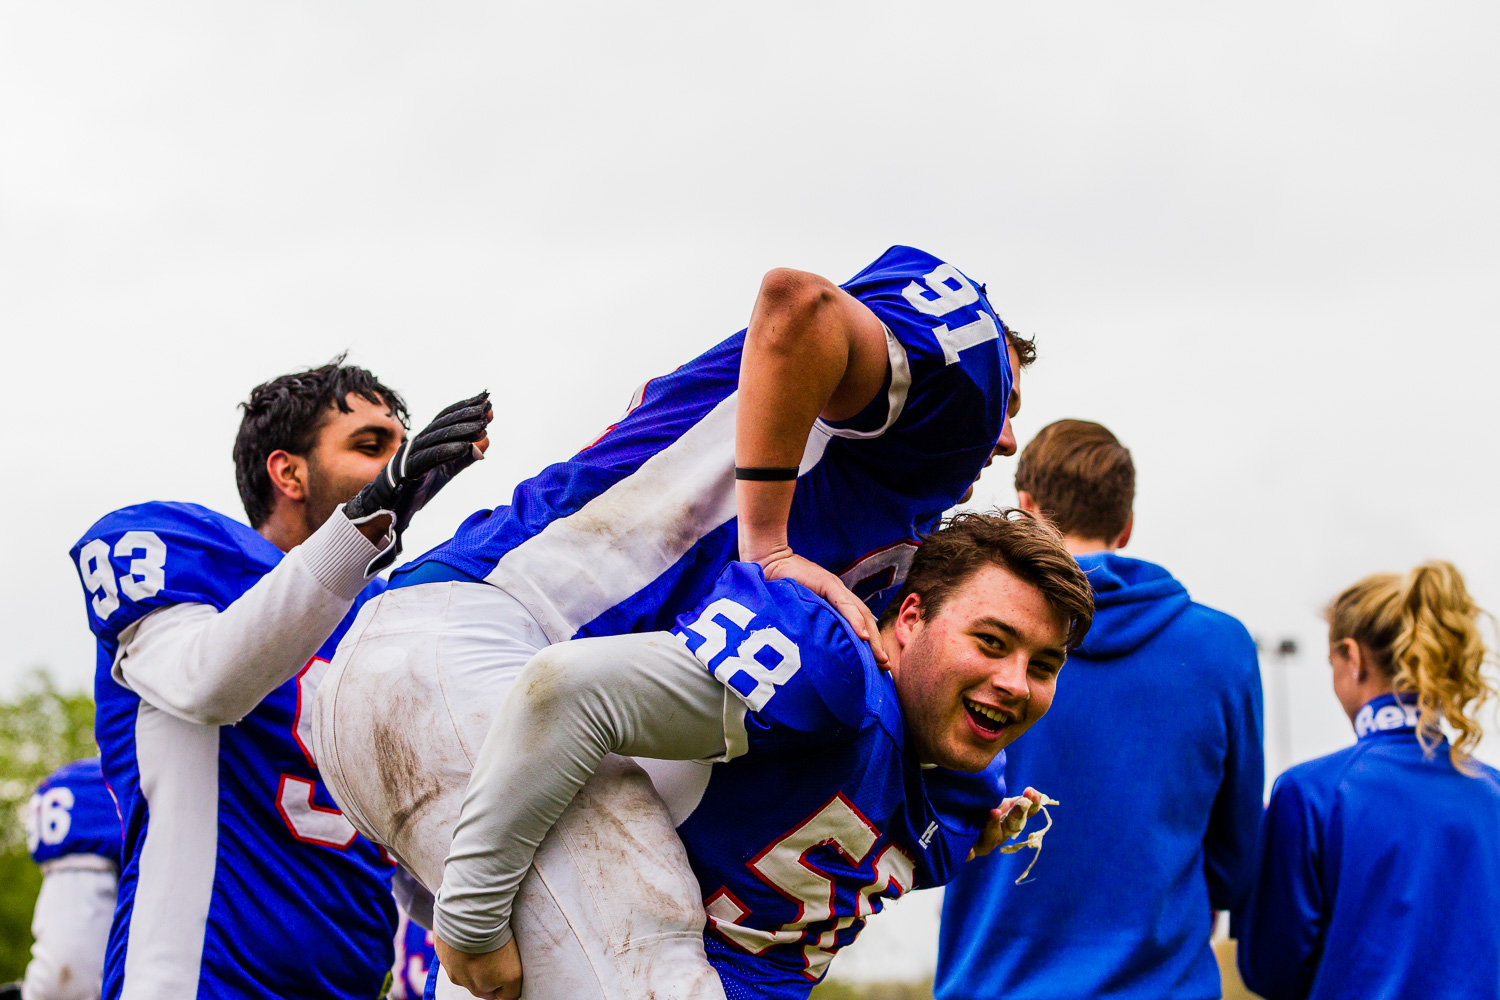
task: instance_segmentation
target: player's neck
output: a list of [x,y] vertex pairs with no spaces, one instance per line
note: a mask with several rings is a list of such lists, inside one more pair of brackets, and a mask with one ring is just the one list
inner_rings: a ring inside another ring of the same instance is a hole
[[1075,557],[1103,552],[1111,553],[1117,550],[1118,546],[1101,539],[1091,539],[1073,535],[1064,535],[1064,545],[1068,552]]
[[889,658],[885,667],[892,675],[893,679],[897,675],[901,656],[901,648],[896,641],[894,624],[890,624],[880,628],[880,638]]
[[285,554],[308,538],[312,532],[308,527],[304,508],[300,505],[293,506],[283,502],[278,505],[257,531]]

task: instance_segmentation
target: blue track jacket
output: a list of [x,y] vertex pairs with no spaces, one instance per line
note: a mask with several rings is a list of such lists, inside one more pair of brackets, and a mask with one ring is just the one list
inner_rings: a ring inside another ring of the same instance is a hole
[[992,855],[968,864],[945,891],[935,992],[939,1000],[1025,1000],[1129,997],[1156,1000],[1208,1000],[1221,996],[1217,966],[1209,944],[1213,910],[1235,906],[1249,883],[1264,786],[1261,687],[1255,644],[1238,620],[1192,602],[1183,586],[1159,565],[1102,552],[1078,558],[1094,587],[1097,613],[1086,641],[1063,668],[1050,712],[1008,749],[1007,788],[1035,787],[1059,800],[1042,854],[1025,885],[1014,884],[1031,854]]
[[1416,707],[1383,694],[1356,714],[1357,744],[1333,754],[1292,767],[1277,779],[1264,821],[1258,855],[1258,871],[1246,905],[1234,920],[1241,974],[1249,987],[1270,1000],[1365,998],[1439,1000],[1493,1000],[1500,997],[1500,771],[1476,763],[1477,776],[1462,775],[1451,765],[1446,741],[1425,756],[1415,736]]

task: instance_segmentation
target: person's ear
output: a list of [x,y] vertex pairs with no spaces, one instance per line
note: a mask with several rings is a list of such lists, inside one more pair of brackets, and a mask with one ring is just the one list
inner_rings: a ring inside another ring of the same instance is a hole
[[1370,661],[1365,649],[1358,642],[1350,637],[1342,641],[1346,646],[1348,659],[1352,676],[1357,683],[1364,684],[1369,677]]
[[1361,672],[1359,663],[1363,656],[1362,652],[1357,642],[1351,638],[1346,638],[1330,644],[1330,663],[1335,670],[1347,673],[1358,681]]
[[1113,549],[1119,549],[1125,547],[1129,542],[1133,529],[1133,510],[1128,517],[1126,526],[1114,542]]
[[1039,506],[1033,497],[1029,492],[1022,490],[1017,490],[1017,501],[1019,509],[1035,517],[1041,518],[1041,511]]
[[907,594],[898,610],[894,625],[894,636],[898,644],[903,647],[909,643],[916,632],[923,625],[921,596],[913,591]]
[[304,502],[307,498],[307,464],[306,459],[283,450],[275,450],[267,457],[266,465],[271,484],[277,494],[295,502]]

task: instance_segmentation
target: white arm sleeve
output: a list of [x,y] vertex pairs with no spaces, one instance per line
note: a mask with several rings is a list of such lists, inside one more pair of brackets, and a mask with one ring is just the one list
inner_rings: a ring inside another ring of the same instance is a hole
[[[113,863],[90,855],[72,855],[44,865],[44,878],[34,911],[31,929],[35,941],[22,984],[22,1000],[96,1000],[100,996],[103,962],[116,899],[117,877]],[[72,865],[75,860],[97,863]]]
[[542,650],[529,662],[496,715],[478,756],[449,852],[435,910],[434,929],[446,944],[476,955],[496,950],[512,939],[509,921],[513,899],[541,841],[608,753],[687,760],[721,757],[726,752],[726,690],[674,635],[662,632],[567,641]]
[[193,724],[222,725],[237,722],[309,661],[341,621],[368,580],[364,569],[381,549],[370,542],[339,508],[318,530],[221,613],[205,604],[177,604],[155,612],[123,631],[112,677],[159,709]]

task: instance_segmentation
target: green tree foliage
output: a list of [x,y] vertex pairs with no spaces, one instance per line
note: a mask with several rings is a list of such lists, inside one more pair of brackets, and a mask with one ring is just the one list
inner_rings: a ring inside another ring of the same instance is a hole
[[97,754],[93,730],[95,704],[88,693],[59,691],[49,673],[40,669],[34,672],[11,699],[0,701],[0,983],[20,978],[24,970],[31,945],[30,918],[42,877],[27,853],[24,830],[24,809],[39,782],[65,763]]

